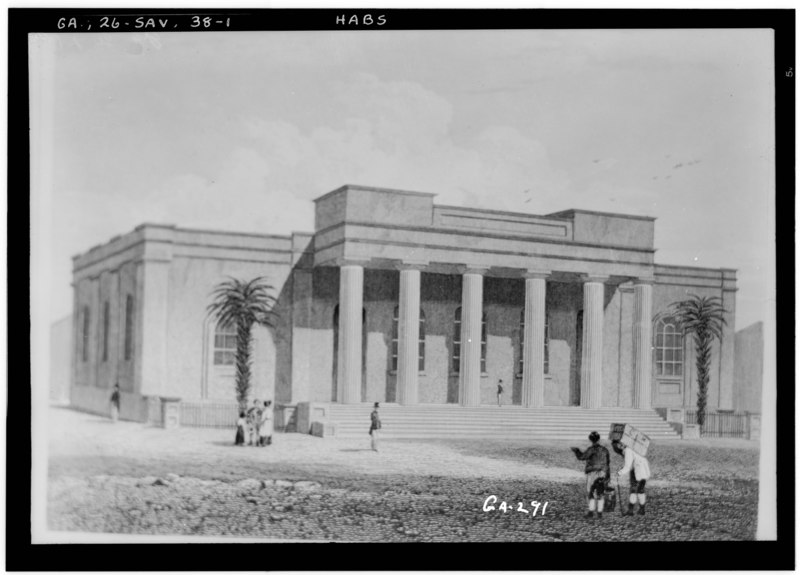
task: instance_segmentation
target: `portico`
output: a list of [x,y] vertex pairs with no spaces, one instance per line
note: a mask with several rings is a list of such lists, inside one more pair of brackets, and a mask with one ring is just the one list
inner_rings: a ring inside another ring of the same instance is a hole
[[[371,355],[362,349],[365,325],[364,276],[374,269],[396,284],[395,370],[388,370],[396,379],[395,401],[403,406],[420,403],[420,362],[424,362],[425,338],[420,336],[421,310],[447,299],[459,304],[453,316],[453,329],[446,341],[447,357],[438,360],[448,364],[448,378],[457,378],[457,403],[470,408],[487,402],[481,397],[498,382],[489,376],[504,370],[495,363],[502,361],[500,352],[487,356],[487,347],[495,344],[503,318],[486,320],[485,283],[491,277],[494,293],[523,288],[516,351],[504,355],[514,365],[513,376],[519,392],[514,402],[525,407],[545,407],[548,291],[562,284],[580,285],[582,297],[572,299],[565,309],[576,316],[575,341],[568,341],[571,368],[577,373],[580,407],[594,410],[610,403],[604,399],[603,372],[607,358],[605,309],[621,284],[633,285],[635,312],[629,324],[616,327],[632,336],[633,379],[630,384],[635,406],[646,409],[650,407],[653,257],[652,238],[653,218],[573,211],[541,216],[433,205],[433,194],[344,186],[316,200],[317,233],[313,245],[313,266],[338,268],[339,280],[336,367],[337,401],[345,404],[387,399],[388,394],[362,398],[363,358]],[[450,293],[436,301],[425,301],[420,283],[427,276],[451,276],[450,285],[460,284],[460,293]],[[511,308],[513,296],[497,303]],[[426,378],[426,385],[444,385],[445,381],[433,382]]]

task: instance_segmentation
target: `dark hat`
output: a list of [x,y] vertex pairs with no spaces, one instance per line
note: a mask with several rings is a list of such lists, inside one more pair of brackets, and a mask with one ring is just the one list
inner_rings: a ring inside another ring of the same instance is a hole
[[600,440],[600,436],[598,432],[596,431],[592,431],[589,436],[589,440],[592,442],[596,442]]
[[379,402],[375,402],[374,405],[375,408],[379,408]]

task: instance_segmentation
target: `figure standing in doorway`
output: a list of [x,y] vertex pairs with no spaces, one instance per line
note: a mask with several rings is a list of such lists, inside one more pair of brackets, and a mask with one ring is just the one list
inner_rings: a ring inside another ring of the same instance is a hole
[[499,378],[498,382],[497,391],[497,403],[499,408],[501,405],[502,396],[503,392],[503,388],[502,384],[503,380]]

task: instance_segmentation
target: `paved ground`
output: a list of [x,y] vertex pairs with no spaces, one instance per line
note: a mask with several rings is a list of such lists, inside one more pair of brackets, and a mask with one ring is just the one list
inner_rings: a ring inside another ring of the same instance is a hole
[[[653,540],[754,539],[757,497],[758,451],[755,443],[743,441],[703,441],[651,447],[650,459],[654,477],[648,484],[648,515],[629,519],[608,512],[600,522],[583,520],[582,469],[564,442],[536,445],[487,441],[386,441],[379,453],[369,450],[369,440],[330,440],[295,434],[277,434],[272,447],[235,447],[231,430],[191,429],[165,430],[127,422],[111,423],[106,419],[61,408],[50,409],[48,525],[53,531],[253,537],[284,540],[409,541],[580,541],[630,539]],[[508,511],[483,511],[484,502],[491,494],[510,505]],[[621,466],[621,458],[612,454],[613,468]],[[534,517],[532,500],[541,503]]]

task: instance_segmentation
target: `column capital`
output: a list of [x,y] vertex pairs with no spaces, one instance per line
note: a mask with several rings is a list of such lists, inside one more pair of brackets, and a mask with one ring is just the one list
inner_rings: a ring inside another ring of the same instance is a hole
[[337,267],[350,266],[356,266],[365,267],[370,263],[370,258],[339,257],[334,260],[334,262]]
[[548,279],[552,274],[551,270],[527,269],[521,273],[523,278],[528,279]]
[[609,277],[608,275],[590,274],[582,274],[581,279],[583,283],[604,283],[608,281]]
[[644,277],[632,278],[632,282],[634,286],[643,285],[648,285],[652,286],[655,282],[655,278],[651,276],[646,276]]
[[395,264],[395,268],[400,271],[407,270],[415,270],[424,271],[428,266],[430,262],[422,260],[398,260]]
[[463,275],[466,274],[471,274],[484,275],[488,272],[489,266],[472,265],[468,264],[457,265],[458,272]]

